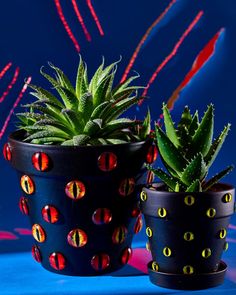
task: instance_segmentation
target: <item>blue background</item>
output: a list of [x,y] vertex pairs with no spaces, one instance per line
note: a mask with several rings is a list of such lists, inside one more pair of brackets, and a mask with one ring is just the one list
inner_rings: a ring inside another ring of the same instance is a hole
[[[150,77],[157,67],[171,51],[181,35],[199,11],[203,10],[204,14],[200,21],[186,38],[176,55],[161,72],[148,91],[148,100],[138,109],[133,108],[128,114],[142,119],[149,104],[153,121],[159,118],[162,102],[167,100],[184,78],[191,67],[195,58],[208,41],[224,26],[225,30],[218,41],[214,55],[182,92],[172,112],[174,119],[178,120],[181,110],[187,103],[193,111],[197,108],[202,115],[208,103],[213,102],[216,109],[215,114],[216,122],[215,131],[217,136],[227,122],[232,122],[232,130],[215,164],[210,173],[212,175],[229,164],[236,163],[236,158],[234,149],[236,141],[235,91],[236,45],[236,4],[234,0],[177,0],[165,18],[155,28],[147,39],[138,56],[132,69],[140,73],[139,85],[146,85]],[[0,81],[0,94],[4,92],[13,75],[15,68],[20,66],[20,73],[19,78],[7,97],[0,105],[0,130],[27,76],[32,76],[32,82],[47,88],[48,85],[39,73],[39,68],[50,61],[61,68],[74,81],[79,57],[61,22],[53,0],[9,0],[0,2],[0,70],[10,61],[14,62],[13,66]],[[68,22],[81,47],[80,53],[87,62],[90,76],[101,61],[101,57],[105,56],[106,62],[110,63],[122,56],[116,82],[118,83],[138,43],[148,28],[167,6],[170,0],[128,0],[92,0],[93,5],[101,23],[105,36],[100,35],[85,0],[76,0],[92,39],[91,43],[87,41],[74,12],[70,0],[61,0],[63,11]],[[4,159],[0,156],[0,231],[9,231],[15,234],[19,239],[10,241],[0,241],[0,253],[10,252],[27,251],[31,248],[31,237],[20,235],[13,229],[18,228],[29,228],[28,220],[20,212],[18,208],[18,201],[21,194],[15,173]],[[5,134],[0,141],[0,148],[7,140],[7,135],[15,129],[14,124],[16,120],[13,116]],[[136,245],[145,245],[143,231],[135,240]],[[236,170],[224,180],[236,184]],[[32,98],[26,94],[21,103],[26,103]],[[20,110],[19,106],[16,111]]]

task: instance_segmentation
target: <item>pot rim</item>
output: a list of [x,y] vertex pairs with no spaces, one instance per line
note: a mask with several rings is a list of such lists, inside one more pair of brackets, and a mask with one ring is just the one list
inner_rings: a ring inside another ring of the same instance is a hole
[[94,149],[106,147],[108,148],[116,146],[117,148],[131,145],[132,146],[139,146],[144,144],[148,142],[150,139],[148,139],[145,141],[131,142],[127,143],[113,144],[99,145],[95,145],[87,146],[89,145],[83,146],[63,146],[58,144],[56,145],[33,144],[31,143],[24,142],[19,138],[23,136],[24,132],[23,130],[17,130],[13,132],[8,136],[8,141],[12,143],[20,145],[24,147],[33,147],[41,149],[54,150],[58,149],[66,150],[87,149]]

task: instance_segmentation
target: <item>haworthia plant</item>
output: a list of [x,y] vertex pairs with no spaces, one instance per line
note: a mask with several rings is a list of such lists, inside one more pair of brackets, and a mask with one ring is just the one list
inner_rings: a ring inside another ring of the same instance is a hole
[[28,110],[17,114],[20,121],[18,128],[26,131],[24,141],[36,144],[80,145],[93,145],[116,144],[142,141],[146,139],[150,131],[150,115],[149,111],[143,122],[120,117],[125,111],[139,102],[143,97],[138,96],[138,90],[143,87],[129,85],[139,76],[135,75],[113,88],[113,83],[117,69],[118,61],[106,66],[104,64],[104,59],[89,82],[86,65],[80,56],[75,85],[74,87],[62,70],[50,63],[48,64],[52,70],[54,75],[50,75],[41,68],[41,74],[48,80],[55,92],[55,94],[38,86],[30,84],[29,87],[34,91],[30,93],[37,99],[33,102],[22,106]]
[[156,176],[164,182],[170,191],[198,192],[210,190],[214,184],[215,184],[232,170],[233,166],[229,166],[210,179],[206,180],[207,175],[210,167],[214,161],[220,150],[230,129],[230,124],[226,125],[223,130],[217,138],[213,141],[214,117],[214,109],[213,104],[209,105],[201,121],[199,123],[198,111],[192,116],[188,107],[186,106],[183,112],[180,120],[176,127],[172,120],[171,116],[166,104],[163,104],[163,113],[165,132],[162,129],[157,123],[155,127],[155,137],[156,141],[162,161],[168,172],[168,174],[160,168],[156,169],[149,165],[146,166],[149,170],[153,171]]

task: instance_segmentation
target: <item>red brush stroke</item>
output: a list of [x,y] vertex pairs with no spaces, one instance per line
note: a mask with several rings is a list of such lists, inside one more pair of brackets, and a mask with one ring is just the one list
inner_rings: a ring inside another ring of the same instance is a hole
[[[189,26],[185,31],[176,44],[171,52],[157,68],[151,77],[142,95],[142,96],[146,96],[149,88],[156,78],[157,76],[170,60],[177,54],[178,50],[182,44],[186,37],[187,37],[194,27],[199,21],[203,14],[203,11],[200,11],[196,16]],[[139,105],[143,102],[142,101],[138,103],[140,104]]]
[[126,80],[129,73],[134,64],[135,61],[143,45],[147,39],[151,32],[155,27],[165,16],[169,11],[173,5],[174,3],[175,5],[176,0],[172,0],[169,4],[165,9],[152,24],[147,30],[144,35],[141,39],[136,48],[127,66],[120,82],[121,83],[122,83]]
[[9,62],[2,70],[0,73],[0,80],[10,68],[12,66],[12,62]]
[[20,235],[32,235],[32,230],[31,229],[23,228],[14,228],[14,231],[18,232]]
[[57,10],[58,14],[63,25],[68,35],[72,41],[75,47],[78,52],[80,51],[80,47],[78,43],[69,26],[67,22],[63,13],[62,6],[61,8],[60,0],[54,0]]
[[97,15],[91,2],[91,0],[86,0],[87,5],[90,11],[95,22],[101,36],[104,36],[104,32],[101,25]]
[[11,81],[7,87],[7,88],[4,92],[0,98],[0,102],[1,104],[9,93],[12,88],[16,82],[18,78],[20,72],[20,68],[18,66],[15,71],[14,75]]
[[25,92],[31,80],[31,77],[28,77],[25,84],[24,85],[19,94],[15,102],[8,115],[0,132],[0,141],[3,136],[7,128],[12,115],[15,109],[19,103],[23,96],[23,95]]
[[6,231],[0,231],[0,240],[17,240],[18,238],[16,235],[10,232]]
[[88,31],[86,26],[84,22],[84,20],[79,10],[76,0],[71,0],[72,2],[73,8],[79,21],[84,32],[85,36],[87,40],[87,41],[91,41],[91,37],[89,32]]
[[200,52],[194,61],[192,67],[185,77],[183,81],[181,83],[176,89],[168,100],[167,105],[169,109],[173,109],[174,105],[174,104],[177,100],[181,91],[188,85],[195,76],[215,53],[215,50],[216,44],[221,34],[224,30],[222,27],[214,36]]
[[132,255],[128,263],[129,265],[146,274],[148,273],[148,271],[147,266],[148,262],[152,260],[150,252],[143,248],[135,248],[137,249],[132,249]]

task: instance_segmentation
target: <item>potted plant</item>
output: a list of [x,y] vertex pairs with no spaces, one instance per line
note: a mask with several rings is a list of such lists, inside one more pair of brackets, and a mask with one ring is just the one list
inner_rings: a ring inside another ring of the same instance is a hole
[[149,244],[153,260],[148,265],[151,282],[160,286],[175,289],[201,289],[215,286],[223,282],[225,272],[227,266],[221,259],[222,252],[228,248],[226,240],[227,229],[230,218],[234,211],[234,188],[230,185],[217,182],[232,170],[233,166],[228,167],[214,176],[210,180],[206,180],[209,169],[216,157],[230,129],[230,124],[226,125],[218,137],[213,141],[214,110],[212,103],[207,109],[201,121],[198,118],[198,111],[192,116],[188,107],[184,109],[181,119],[176,128],[173,122],[167,106],[163,104],[163,113],[165,133],[158,124],[155,130],[155,138],[162,161],[168,173],[160,168],[155,169],[149,165],[148,169],[161,179],[162,183],[150,185],[144,188],[141,193],[141,210],[144,214],[146,226],[146,233],[149,238]]
[[150,128],[150,116],[149,112],[143,122],[120,117],[126,110],[143,98],[138,96],[138,87],[129,84],[139,76],[134,76],[113,88],[113,82],[117,68],[117,62],[105,67],[103,62],[88,83],[87,68],[85,62],[80,58],[75,89],[61,69],[49,64],[56,77],[50,75],[41,68],[41,73],[51,84],[58,96],[40,87],[33,85],[28,85],[33,89],[32,96],[37,97],[35,101],[24,106],[27,110],[17,115],[20,121],[17,131],[11,134],[8,142],[4,146],[3,152],[5,157],[18,172],[22,194],[19,203],[22,213],[29,215],[32,227],[32,232],[35,242],[32,248],[32,254],[36,261],[41,262],[44,268],[57,273],[72,275],[98,275],[116,270],[126,264],[131,254],[131,242],[134,233],[139,231],[141,225],[140,212],[137,207],[137,192],[142,181],[142,176],[145,170],[144,163],[146,159],[154,158],[150,155],[153,151],[148,135]]

